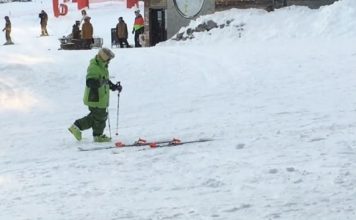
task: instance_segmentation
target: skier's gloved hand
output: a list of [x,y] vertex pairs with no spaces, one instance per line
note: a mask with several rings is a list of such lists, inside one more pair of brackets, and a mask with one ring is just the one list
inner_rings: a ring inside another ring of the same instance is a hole
[[109,82],[109,86],[112,91],[116,91],[121,92],[122,91],[122,87],[120,83],[120,82],[115,83],[117,84],[113,84],[110,80]]
[[133,35],[135,31],[135,30],[133,28],[132,33]]
[[116,85],[117,86],[117,90],[120,94],[122,90],[122,88],[121,84],[119,81]]

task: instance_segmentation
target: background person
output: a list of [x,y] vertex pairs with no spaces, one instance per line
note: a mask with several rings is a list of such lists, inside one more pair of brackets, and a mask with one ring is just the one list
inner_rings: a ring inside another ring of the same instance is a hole
[[39,15],[40,20],[41,18],[40,22],[41,28],[41,35],[39,36],[48,36],[47,26],[48,20],[48,16],[47,14],[43,9]]
[[128,42],[127,40],[128,38],[128,34],[127,25],[124,21],[122,17],[119,17],[119,22],[116,27],[116,32],[119,43],[120,44],[120,48],[122,48],[125,46],[122,44],[125,44],[127,48],[129,48],[131,47]]
[[5,21],[5,27],[1,30],[4,32],[5,30],[5,35],[6,43],[5,41],[4,45],[14,44],[11,39],[11,35],[10,37],[11,31],[11,22],[9,18],[9,16],[6,16],[4,17]]
[[144,20],[139,10],[136,10],[135,13],[135,18],[133,30],[132,29],[132,34],[136,34],[134,36],[135,43],[135,47],[142,47],[142,46],[139,42],[139,35],[144,33]]
[[84,22],[82,26],[82,30],[83,48],[86,49],[91,49],[91,44],[94,43],[93,34],[93,27],[91,23],[90,24],[91,17],[87,16],[86,16],[84,20]]

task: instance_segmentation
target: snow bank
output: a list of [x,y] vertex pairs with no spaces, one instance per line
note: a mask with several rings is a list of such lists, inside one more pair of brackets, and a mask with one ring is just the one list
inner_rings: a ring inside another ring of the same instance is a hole
[[[92,220],[125,219],[129,220],[164,219],[185,220],[189,219],[220,220],[302,219],[315,220],[356,219],[356,143],[355,139],[356,127],[356,49],[354,23],[355,2],[344,0],[316,11],[301,7],[289,7],[270,13],[260,10],[231,10],[199,18],[191,27],[212,18],[220,24],[234,18],[234,23],[228,27],[197,34],[195,39],[181,43],[171,41],[158,47],[134,49],[112,48],[116,56],[109,66],[112,81],[121,81],[123,88],[120,98],[119,136],[113,137],[128,144],[140,138],[153,140],[177,137],[186,140],[207,137],[216,139],[211,142],[156,149],[120,149],[94,152],[78,152],[77,147],[98,146],[92,142],[92,131],[83,132],[84,141],[78,143],[67,130],[74,120],[87,114],[88,110],[82,101],[87,66],[98,50],[69,51],[59,50],[58,38],[69,32],[74,21],[80,17],[80,12],[74,11],[64,18],[50,18],[49,27],[50,37],[40,38],[38,13],[46,3],[50,12],[49,1],[37,1],[30,3],[0,5],[0,13],[12,13],[14,46],[0,47],[0,220]],[[119,16],[123,16],[131,29],[134,13],[122,4],[98,3],[89,9],[96,35],[104,37],[104,45],[110,46],[110,28],[115,25]],[[109,108],[112,132],[116,126],[117,94],[112,94]],[[245,24],[240,32],[233,26]]]
[[[212,20],[219,25],[223,24],[226,26],[222,29],[218,28],[204,33],[194,33],[194,40],[195,44],[203,44],[219,43],[228,39],[232,40],[255,41],[264,41],[290,39],[312,38],[319,39],[347,38],[356,37],[356,1],[352,0],[342,0],[328,6],[324,6],[317,10],[310,9],[303,6],[292,6],[279,9],[272,12],[256,9],[241,10],[239,9],[233,9],[216,13],[211,15],[202,16],[191,22],[188,26],[181,29],[179,33],[185,32],[189,29],[195,29],[198,25]],[[234,21],[230,24],[226,25],[227,21]],[[245,25],[241,30],[241,24]],[[168,42],[172,43],[172,39]]]

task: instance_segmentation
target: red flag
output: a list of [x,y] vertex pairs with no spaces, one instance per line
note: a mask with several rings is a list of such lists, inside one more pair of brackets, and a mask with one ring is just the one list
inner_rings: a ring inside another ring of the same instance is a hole
[[59,17],[60,14],[59,9],[59,4],[58,6],[59,1],[57,0],[53,0],[53,12],[55,17]]
[[127,8],[132,8],[133,7],[137,4],[138,7],[138,0],[127,0]]
[[86,7],[89,7],[89,0],[77,0],[77,5],[78,3],[77,7],[78,5],[78,10],[80,10]]

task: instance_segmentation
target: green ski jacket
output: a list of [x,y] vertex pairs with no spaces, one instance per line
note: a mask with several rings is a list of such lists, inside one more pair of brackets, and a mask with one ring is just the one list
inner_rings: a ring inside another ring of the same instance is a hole
[[84,94],[84,99],[83,97],[84,104],[90,107],[103,108],[107,108],[109,105],[109,85],[108,83],[109,79],[109,75],[108,68],[107,64],[97,57],[94,57],[90,62],[90,64],[87,70],[86,82],[86,86]]

